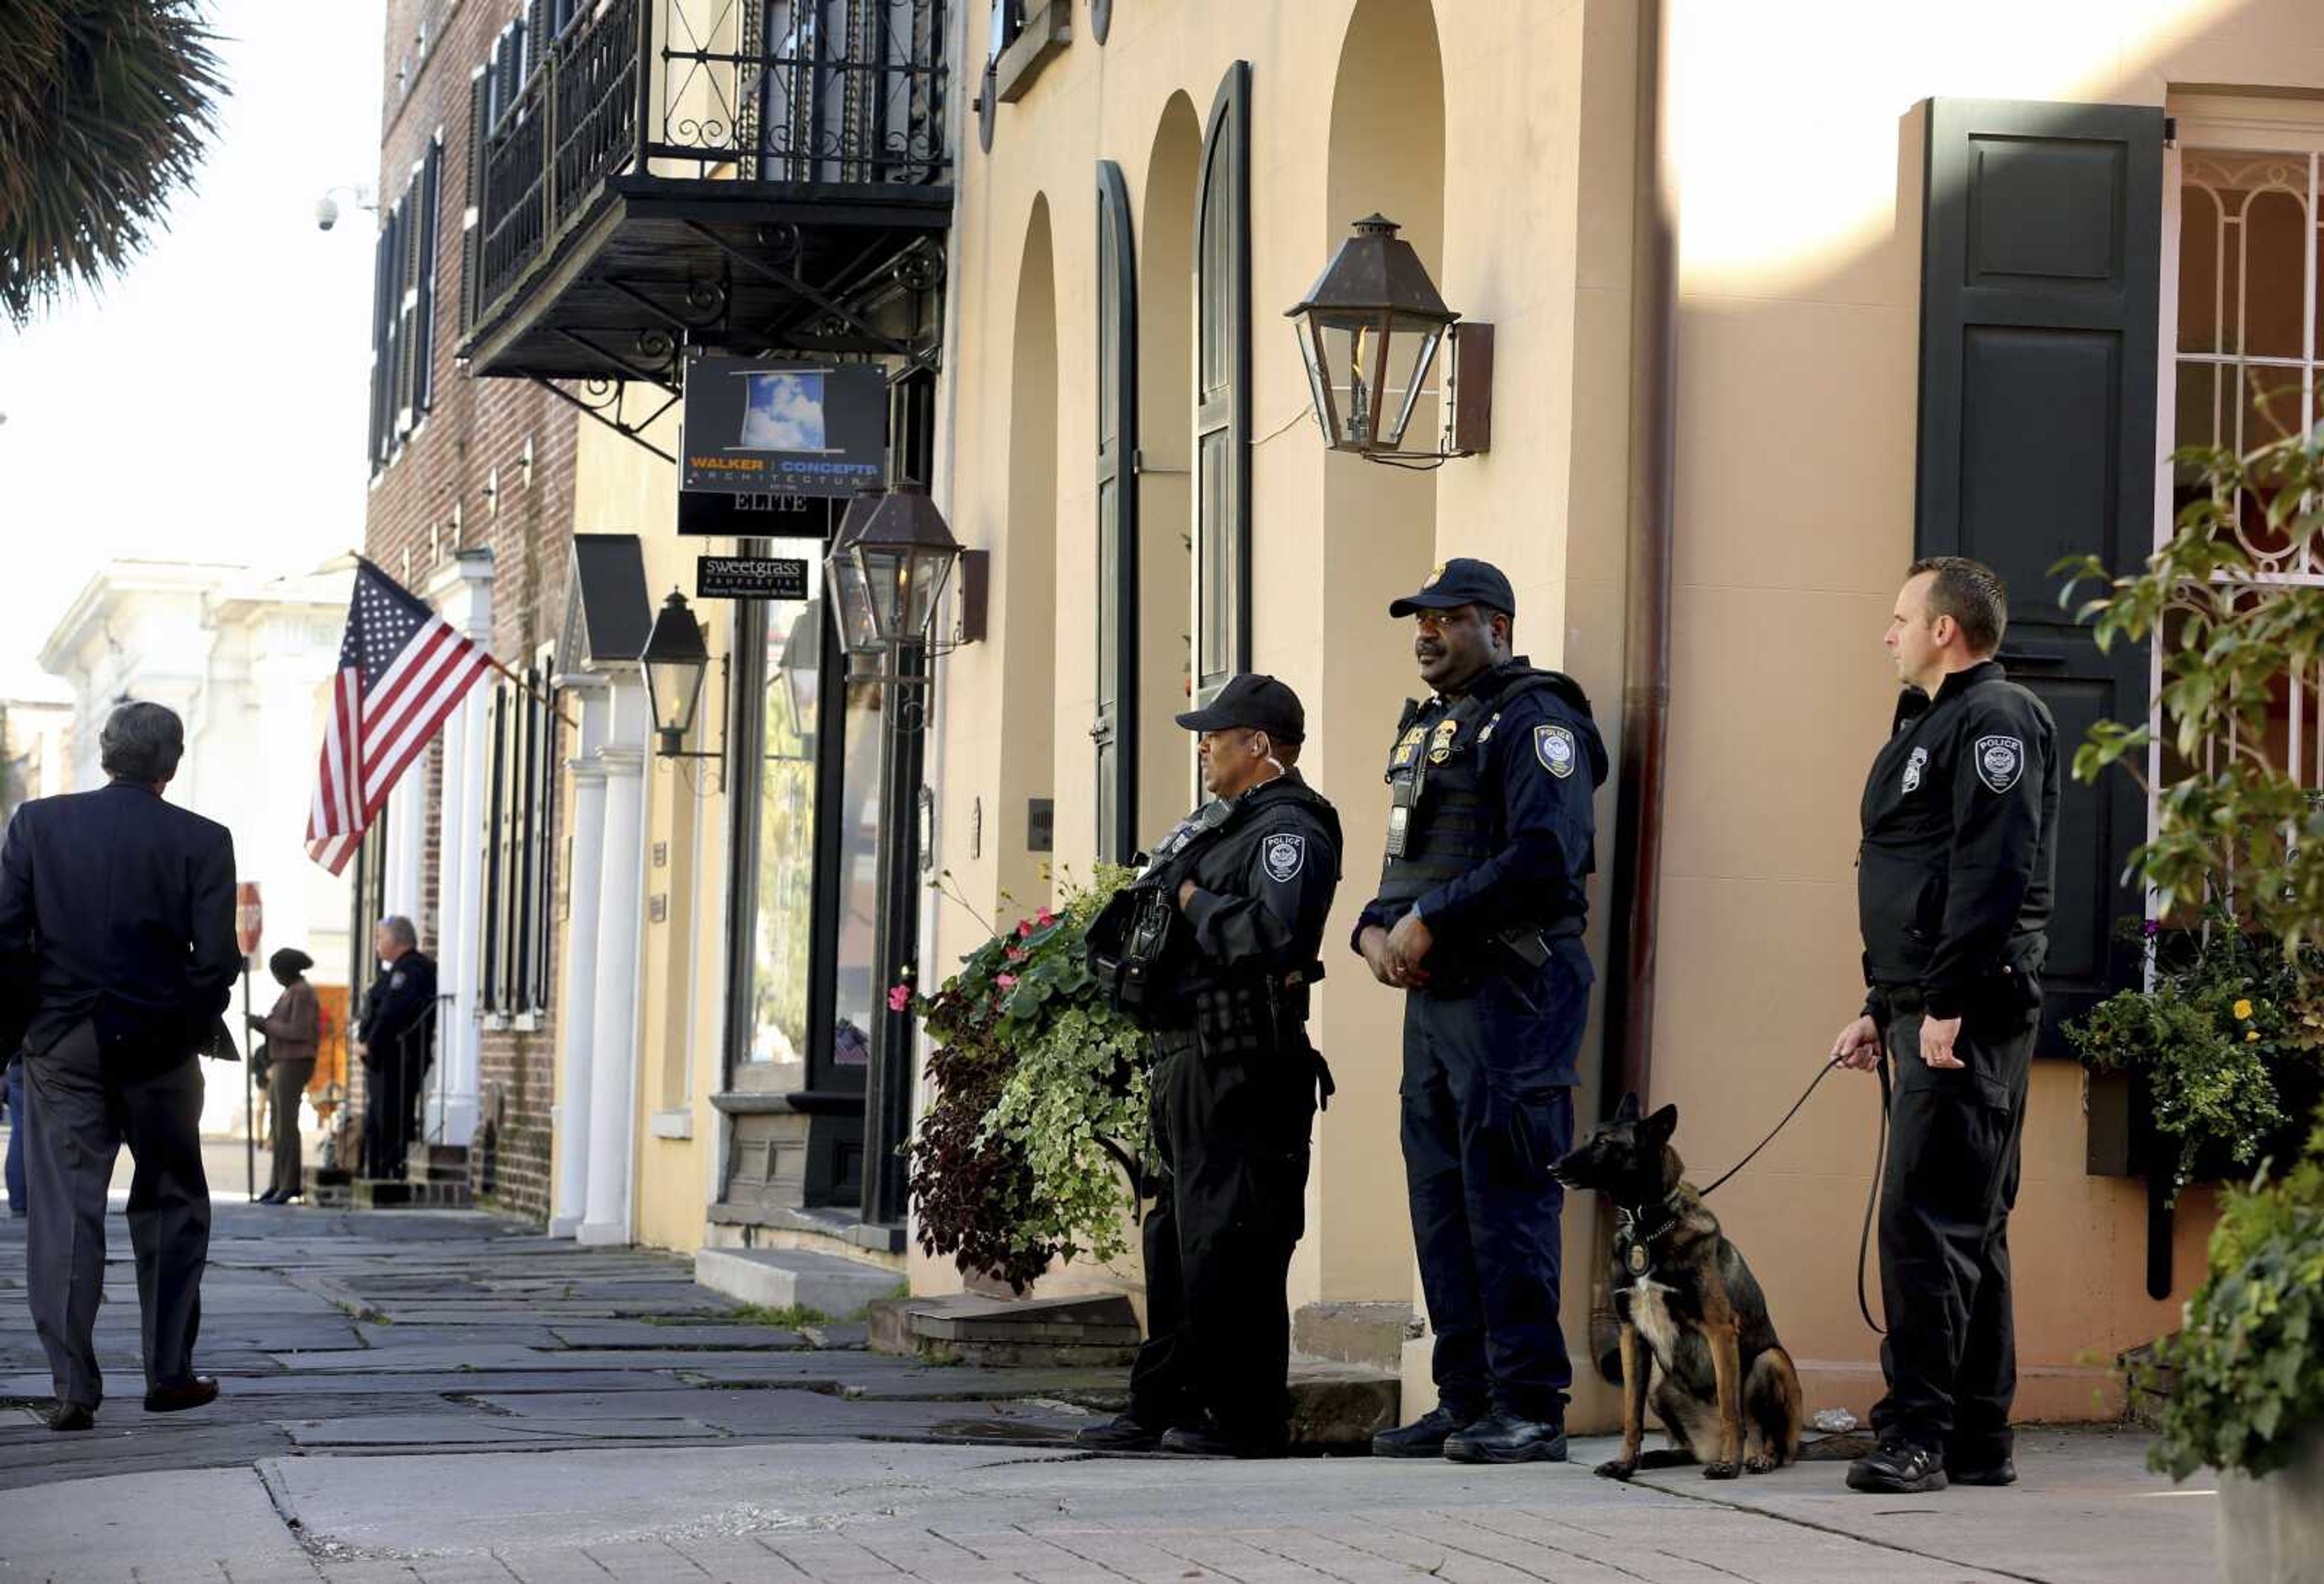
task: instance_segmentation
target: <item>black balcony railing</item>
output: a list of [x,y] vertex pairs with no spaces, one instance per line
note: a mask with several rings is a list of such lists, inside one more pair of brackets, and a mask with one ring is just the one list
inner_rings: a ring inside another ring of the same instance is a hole
[[773,186],[878,188],[943,186],[953,175],[945,134],[944,0],[607,0],[550,45],[542,66],[484,136],[474,310],[480,319],[598,198],[610,176],[669,180],[729,178],[742,185],[736,196],[763,196]]

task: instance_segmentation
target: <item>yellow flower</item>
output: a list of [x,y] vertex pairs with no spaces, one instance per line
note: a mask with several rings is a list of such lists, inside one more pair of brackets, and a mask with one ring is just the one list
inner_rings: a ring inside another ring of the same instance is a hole
[[2238,1019],[2247,1019],[2251,1018],[2254,1009],[2252,1001],[2247,999],[2240,999],[2232,1006],[2233,1016]]
[[2256,1029],[2246,1032],[2246,1043],[2253,1043],[2257,1042],[2260,1036]]

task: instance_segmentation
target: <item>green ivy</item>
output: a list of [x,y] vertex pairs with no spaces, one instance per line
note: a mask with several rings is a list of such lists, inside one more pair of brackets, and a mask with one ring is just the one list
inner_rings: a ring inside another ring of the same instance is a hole
[[2229,1191],[2210,1244],[2209,1276],[2188,1303],[2184,1329],[2156,1345],[2150,1386],[2168,1395],[2150,1465],[2181,1480],[2200,1468],[2233,1469],[2257,1478],[2285,1467],[2299,1454],[2303,1438],[2324,1423],[2324,1119],[2320,1119],[2301,1164],[2274,1185]]

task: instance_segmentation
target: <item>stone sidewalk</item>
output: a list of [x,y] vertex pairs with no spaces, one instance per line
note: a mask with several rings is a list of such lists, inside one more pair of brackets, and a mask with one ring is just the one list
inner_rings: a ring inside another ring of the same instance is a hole
[[1571,1466],[1479,1470],[1355,1459],[1244,1464],[1086,1457],[1065,1444],[1074,1428],[1120,1403],[1120,1373],[931,1368],[867,1353],[845,1326],[779,1328],[691,1284],[683,1262],[650,1253],[580,1249],[477,1214],[322,1212],[220,1204],[201,1355],[226,1388],[213,1409],[162,1418],[138,1410],[134,1292],[118,1219],[100,1345],[116,1394],[88,1436],[53,1437],[36,1419],[48,1386],[22,1302],[22,1229],[0,1231],[0,1581],[299,1580],[323,1584],[890,1579],[965,1584],[993,1580],[1843,1580],[2180,1584],[2211,1578],[2212,1497],[2144,1474],[2135,1437],[2100,1431],[2029,1433],[2015,1489],[1888,1499],[1849,1496],[1831,1463],[1715,1487],[1683,1470],[1620,1487],[1587,1473],[1605,1447],[1578,1443]]

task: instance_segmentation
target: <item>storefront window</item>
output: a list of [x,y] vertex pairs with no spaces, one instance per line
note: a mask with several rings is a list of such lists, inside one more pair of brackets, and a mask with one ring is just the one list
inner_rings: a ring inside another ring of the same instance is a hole
[[849,686],[844,723],[844,766],[838,820],[840,907],[831,1056],[835,1067],[866,1068],[881,988],[876,984],[876,934],[880,898],[879,855],[882,734],[885,727],[885,690],[874,683],[857,683]]
[[766,608],[763,687],[759,701],[761,727],[750,1033],[746,1059],[756,1062],[803,1063],[808,1049],[814,928],[817,785],[817,668],[821,649],[820,603],[775,602]]

